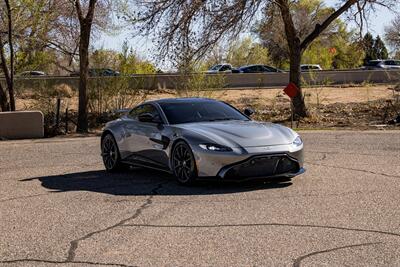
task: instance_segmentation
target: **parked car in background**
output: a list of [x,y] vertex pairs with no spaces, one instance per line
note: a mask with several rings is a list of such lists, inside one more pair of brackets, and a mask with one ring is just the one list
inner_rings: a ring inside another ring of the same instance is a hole
[[41,71],[23,71],[25,72],[21,72],[18,76],[25,77],[40,76],[46,76],[47,74],[45,72]]
[[280,72],[285,72],[281,70],[270,66],[264,65],[246,65],[248,66],[243,66],[238,69],[240,73],[263,73]]
[[300,67],[302,72],[303,71],[321,71],[322,69],[320,65],[316,64],[303,64]]
[[208,73],[219,73],[223,72],[228,73],[235,72],[235,68],[232,67],[232,65],[227,63],[222,63],[224,64],[218,64],[213,66],[205,72]]
[[[99,69],[89,69],[89,75],[90,77],[105,76],[120,76],[120,73],[117,71],[107,68],[101,68]],[[69,75],[72,76],[78,76],[80,75],[79,72],[73,72]]]
[[361,68],[363,69],[369,70],[382,69],[400,69],[400,60],[390,59],[386,59],[388,60],[370,60],[366,65]]

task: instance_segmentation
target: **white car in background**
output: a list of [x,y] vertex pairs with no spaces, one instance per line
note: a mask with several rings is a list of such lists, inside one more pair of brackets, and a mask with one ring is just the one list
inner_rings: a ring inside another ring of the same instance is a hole
[[300,67],[302,72],[303,71],[322,71],[322,69],[320,65],[316,64],[303,64]]
[[212,66],[208,71],[207,69],[206,73],[223,73],[221,72],[228,73],[232,73],[233,68],[231,64],[225,63],[221,64],[219,64]]

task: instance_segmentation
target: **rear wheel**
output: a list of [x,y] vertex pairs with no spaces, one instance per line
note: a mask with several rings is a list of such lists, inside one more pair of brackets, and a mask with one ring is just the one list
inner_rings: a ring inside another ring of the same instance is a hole
[[104,165],[107,171],[114,172],[112,171],[117,171],[123,169],[124,165],[121,163],[121,159],[118,147],[116,142],[112,134],[109,133],[103,138],[101,147],[102,151],[102,156]]
[[183,141],[179,141],[175,146],[172,153],[172,164],[173,172],[179,183],[187,185],[187,184],[191,184],[196,180],[197,176],[197,171],[194,156],[188,144]]

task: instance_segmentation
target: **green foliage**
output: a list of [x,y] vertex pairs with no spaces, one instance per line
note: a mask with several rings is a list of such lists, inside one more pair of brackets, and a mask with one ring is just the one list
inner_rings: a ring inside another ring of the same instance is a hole
[[36,51],[29,53],[22,51],[18,51],[15,56],[15,70],[17,74],[24,71],[30,71],[35,70],[47,72],[51,71],[52,64],[54,63],[55,54],[51,51],[43,50],[45,51]]
[[384,43],[380,37],[379,35],[374,39],[373,35],[368,32],[364,37],[363,40],[363,46],[365,54],[364,63],[365,64],[367,64],[369,60],[383,59],[387,59],[388,57],[388,51]]
[[328,48],[323,45],[322,44],[320,40],[318,40],[312,43],[309,47],[304,53],[302,59],[303,63],[310,64],[318,64],[324,69],[330,69],[332,65],[333,61],[333,55]]
[[122,52],[117,52],[112,50],[102,49],[95,50],[91,55],[90,61],[91,67],[96,68],[111,68],[120,71],[121,75],[144,74],[152,74],[156,72],[156,69],[154,65],[148,61],[140,59],[140,57],[131,49],[129,49],[125,41],[122,48]]
[[228,52],[226,56],[226,61],[230,63],[234,66],[240,66],[252,64],[270,64],[271,62],[269,54],[268,49],[264,47],[260,44],[255,42],[249,37],[248,37],[238,41],[232,43],[232,45],[228,48]]
[[198,73],[200,74],[183,75],[181,80],[177,86],[177,92],[178,96],[191,97],[209,97],[207,98],[215,97],[216,92],[221,92],[225,84],[225,76],[222,74],[208,75],[204,73]]
[[118,59],[119,55],[118,52],[112,50],[102,49],[98,49],[93,52],[90,56],[90,64],[92,68],[108,68],[117,69],[119,64]]
[[378,35],[375,40],[374,45],[374,54],[375,54],[377,59],[387,59],[388,57],[388,52],[386,47],[383,41],[382,40],[379,35]]
[[352,42],[354,43],[342,43],[335,46],[337,52],[334,56],[332,64],[333,68],[338,69],[351,69],[356,68],[362,65],[363,63],[363,59],[365,55],[360,44],[356,42]]

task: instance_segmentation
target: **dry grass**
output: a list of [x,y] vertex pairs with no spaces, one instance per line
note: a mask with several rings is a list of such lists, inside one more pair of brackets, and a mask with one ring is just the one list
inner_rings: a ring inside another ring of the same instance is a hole
[[[316,104],[327,105],[337,103],[358,103],[372,101],[382,99],[391,99],[393,96],[393,86],[381,85],[370,85],[372,86],[354,87],[325,87],[305,88],[304,91],[306,102],[309,104]],[[282,88],[276,89],[240,89],[215,91],[204,96],[222,100],[239,106],[248,105],[255,105],[259,104],[273,106],[278,102],[289,102],[289,98],[283,94]],[[150,92],[146,97],[146,100],[177,97],[177,94],[171,90],[159,90]],[[18,99],[17,104],[18,109],[24,109],[32,99]],[[74,96],[69,102],[70,109],[75,110],[77,109],[77,96]]]

